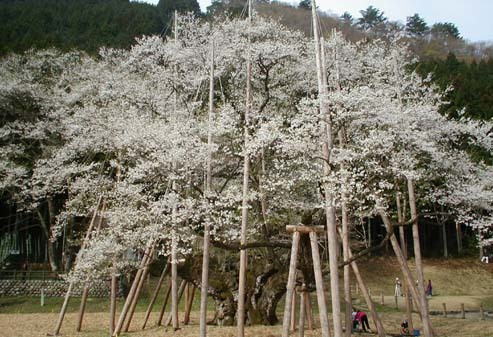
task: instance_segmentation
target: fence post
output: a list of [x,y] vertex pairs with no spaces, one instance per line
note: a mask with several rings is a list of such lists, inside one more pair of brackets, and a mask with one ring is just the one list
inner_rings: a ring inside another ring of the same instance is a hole
[[480,314],[481,320],[485,320],[484,310],[483,305],[484,304],[480,303]]
[[464,303],[461,303],[461,311],[462,315],[461,318],[464,319],[465,319],[465,308]]
[[447,315],[446,304],[444,303],[442,303],[443,309],[443,315],[446,319]]

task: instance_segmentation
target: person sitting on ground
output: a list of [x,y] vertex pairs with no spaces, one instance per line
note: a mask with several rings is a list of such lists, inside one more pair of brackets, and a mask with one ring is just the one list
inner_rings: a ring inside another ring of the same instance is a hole
[[369,331],[370,329],[367,316],[368,315],[364,312],[359,310],[357,310],[355,317],[355,318],[361,325],[363,332],[367,332],[367,328]]
[[409,335],[409,330],[408,323],[406,319],[404,319],[401,324],[401,334],[404,335]]

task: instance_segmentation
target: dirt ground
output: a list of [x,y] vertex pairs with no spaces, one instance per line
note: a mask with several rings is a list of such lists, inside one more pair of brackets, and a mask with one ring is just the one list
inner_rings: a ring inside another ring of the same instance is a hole
[[[44,337],[54,329],[58,314],[0,314],[0,337]],[[432,318],[437,337],[493,337],[493,320],[489,319],[485,320],[473,319],[445,318],[438,316],[433,316]],[[198,312],[192,313],[191,324],[183,327],[178,331],[174,332],[171,328],[157,327],[154,323],[157,313],[153,313],[145,331],[140,330],[144,314],[138,311],[134,317],[130,332],[121,334],[120,337],[153,337],[162,336],[185,337],[195,337],[198,333]],[[83,331],[78,333],[76,328],[77,313],[68,313],[65,319],[59,336],[76,337],[108,337],[108,313],[87,313],[84,320]],[[251,326],[246,328],[246,337],[268,337],[281,336],[281,325],[275,326]],[[383,325],[389,333],[397,333],[399,329],[399,324],[405,313],[382,313]],[[233,337],[237,335],[236,327],[226,327],[208,326],[208,336],[219,337]],[[320,330],[305,331],[305,337],[321,336]],[[415,328],[419,328],[419,317],[415,315]],[[359,333],[352,336],[366,337],[372,335]],[[291,334],[298,337],[298,332]],[[373,325],[370,318],[370,327]]]

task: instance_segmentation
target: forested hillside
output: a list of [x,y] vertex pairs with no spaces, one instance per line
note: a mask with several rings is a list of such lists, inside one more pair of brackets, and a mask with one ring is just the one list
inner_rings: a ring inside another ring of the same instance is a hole
[[[193,12],[201,16],[197,0],[161,0],[157,6],[125,0],[3,0],[0,3],[0,55],[10,52],[22,52],[31,48],[39,49],[54,47],[62,50],[79,49],[95,55],[101,46],[126,48],[135,43],[135,38],[144,35],[169,34],[171,17],[174,10]],[[479,119],[491,119],[493,115],[493,72],[493,47],[484,43],[470,43],[463,40],[457,27],[452,23],[437,23],[430,26],[418,14],[410,15],[405,24],[388,20],[379,9],[371,6],[361,10],[361,17],[354,18],[346,12],[340,17],[321,14],[322,26],[328,35],[333,27],[342,32],[349,40],[356,41],[366,38],[387,38],[397,31],[403,32],[410,48],[421,58],[416,70],[424,77],[432,71],[434,80],[443,90],[452,86],[446,97],[451,101],[441,111],[454,118],[458,118],[458,111],[464,109],[464,116]],[[256,9],[262,16],[275,18],[288,27],[303,31],[307,35],[311,34],[309,1],[300,1],[298,6],[264,0],[257,2]],[[210,19],[222,15],[237,16],[244,14],[244,0],[214,0],[204,15]]]
[[0,5],[0,55],[9,52],[21,52],[31,48],[42,48],[55,47],[62,50],[79,49],[95,54],[103,46],[119,48],[127,48],[135,42],[136,36],[160,34],[169,22],[170,13],[175,9],[200,12],[196,0],[186,1],[162,1],[158,6],[126,0],[1,0]]

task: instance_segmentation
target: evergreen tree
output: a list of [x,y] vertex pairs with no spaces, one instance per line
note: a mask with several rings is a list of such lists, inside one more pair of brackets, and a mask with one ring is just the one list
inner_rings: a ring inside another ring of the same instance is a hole
[[459,30],[455,24],[448,22],[444,22],[446,23],[436,23],[432,26],[431,31],[432,35],[437,38],[448,39],[461,39],[460,35]]
[[360,12],[361,16],[358,20],[358,25],[361,29],[366,31],[371,30],[381,24],[385,23],[388,19],[384,16],[384,12],[382,12],[378,9],[370,5],[366,10],[361,10]]
[[421,37],[425,35],[429,30],[429,28],[424,19],[419,16],[417,13],[412,16],[407,17],[406,28],[405,28],[408,33],[415,37]]
[[352,25],[354,23],[354,19],[352,15],[348,12],[346,10],[340,17],[345,24]]
[[301,0],[299,3],[298,8],[302,9],[311,10],[311,1],[309,0]]
[[157,5],[157,7],[165,19],[171,17],[175,10],[179,12],[191,12],[197,15],[201,13],[199,4],[198,4],[197,0],[160,0]]

